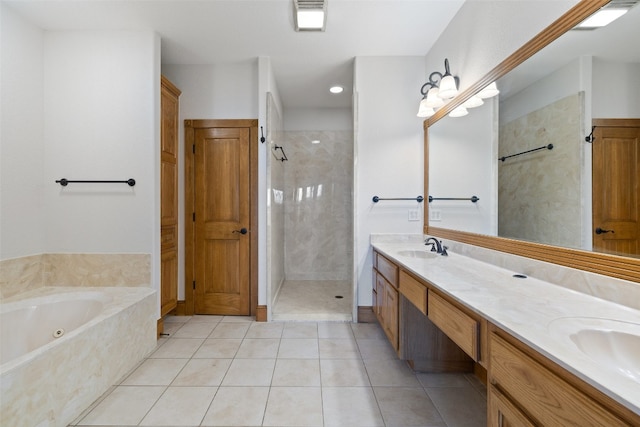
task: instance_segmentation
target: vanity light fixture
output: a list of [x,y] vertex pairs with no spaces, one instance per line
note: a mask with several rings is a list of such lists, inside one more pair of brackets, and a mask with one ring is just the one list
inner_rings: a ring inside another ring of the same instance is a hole
[[429,75],[429,80],[422,86],[420,91],[423,96],[419,108],[417,117],[429,117],[435,113],[435,109],[444,105],[444,100],[452,98],[458,93],[458,87],[459,79],[451,74],[448,59],[445,59],[445,74],[435,71]]
[[328,0],[293,0],[294,6],[294,16],[295,30],[299,32],[304,31],[325,31],[327,6],[326,1]]
[[460,105],[452,110],[449,114],[450,117],[462,117],[467,115],[468,114],[468,110],[463,106],[465,105]]
[[480,106],[484,104],[484,100],[476,95],[473,95],[466,101],[462,104],[463,107],[468,108],[475,108]]
[[476,96],[482,99],[490,98],[499,94],[499,91],[495,82],[492,82],[475,95]]

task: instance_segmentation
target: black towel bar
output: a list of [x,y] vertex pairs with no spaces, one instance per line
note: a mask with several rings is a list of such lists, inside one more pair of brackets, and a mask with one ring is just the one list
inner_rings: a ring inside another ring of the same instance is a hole
[[135,186],[136,182],[133,178],[126,180],[67,180],[65,177],[59,180],[54,181],[62,186],[66,186],[70,183],[125,183],[132,187]]
[[381,198],[377,196],[374,196],[372,199],[373,202],[376,203],[379,201],[384,200],[414,200],[418,202],[419,203],[420,203],[425,199],[421,196],[418,196],[414,198]]
[[498,158],[498,160],[500,160],[503,162],[508,158],[514,157],[544,149],[552,150],[553,148],[553,144],[548,144],[548,145],[529,150],[525,151],[515,154]]
[[445,200],[450,201],[455,200],[470,201],[473,203],[475,203],[480,200],[476,195],[473,196],[469,198],[438,198],[430,196],[429,196],[428,200],[430,204],[433,200]]

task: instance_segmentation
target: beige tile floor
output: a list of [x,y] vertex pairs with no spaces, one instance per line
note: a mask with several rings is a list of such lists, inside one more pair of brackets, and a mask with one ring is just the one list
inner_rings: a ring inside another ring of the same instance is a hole
[[414,374],[395,354],[377,324],[290,322],[257,323],[246,317],[195,316],[168,318],[164,326],[169,337],[160,339],[156,350],[127,376],[80,416],[72,425],[83,426],[393,426],[401,427],[420,426],[457,427],[485,426],[486,393],[481,383],[470,374]]
[[[353,302],[353,287],[351,281],[337,281],[315,280],[295,281],[287,280],[282,285],[273,309],[273,321],[352,321]],[[335,298],[338,296],[343,298]]]

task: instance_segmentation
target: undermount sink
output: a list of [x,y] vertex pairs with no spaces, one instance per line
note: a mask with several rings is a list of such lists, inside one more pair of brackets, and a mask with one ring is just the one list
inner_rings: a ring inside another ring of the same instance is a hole
[[640,383],[640,328],[640,324],[610,319],[579,317],[557,319],[549,323],[549,331],[557,339],[564,337],[564,342],[568,338],[572,345],[588,357],[604,368],[616,371],[635,381]]
[[435,252],[431,252],[426,250],[401,250],[396,253],[400,256],[412,258],[420,258],[422,259],[435,258],[439,255]]

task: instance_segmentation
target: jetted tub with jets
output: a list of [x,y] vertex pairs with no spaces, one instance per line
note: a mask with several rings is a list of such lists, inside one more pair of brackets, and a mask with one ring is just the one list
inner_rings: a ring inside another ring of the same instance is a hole
[[12,298],[10,302],[0,304],[0,384],[2,423],[8,425],[66,426],[156,347],[156,291],[145,287],[111,287],[89,288],[67,287],[45,287],[25,298]]

